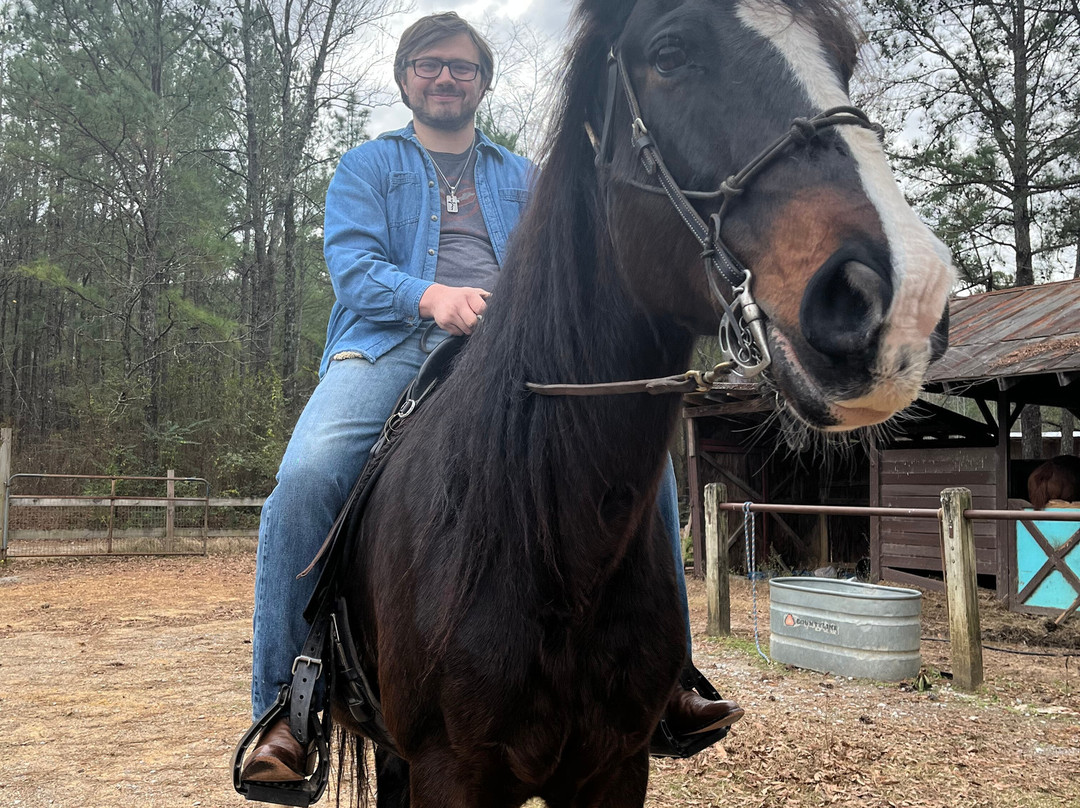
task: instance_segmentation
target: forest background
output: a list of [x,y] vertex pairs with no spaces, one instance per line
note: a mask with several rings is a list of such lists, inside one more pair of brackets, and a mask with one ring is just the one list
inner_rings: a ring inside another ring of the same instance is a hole
[[[14,427],[14,470],[29,473],[160,475],[167,469],[208,479],[214,494],[266,495],[295,419],[315,385],[333,291],[322,258],[322,204],[327,183],[342,152],[368,139],[371,118],[395,96],[386,76],[388,31],[413,10],[391,0],[0,0],[0,425]],[[891,132],[887,146],[908,198],[951,245],[960,273],[957,294],[1080,277],[1080,15],[1076,0],[956,2],[869,0],[855,10],[866,35],[864,70],[853,94]],[[557,85],[559,42],[519,20],[486,19],[499,61],[499,79],[480,112],[481,129],[509,147],[539,159],[548,91]],[[1023,428],[1030,457],[1044,425],[1072,437],[1070,414],[1027,408]]]

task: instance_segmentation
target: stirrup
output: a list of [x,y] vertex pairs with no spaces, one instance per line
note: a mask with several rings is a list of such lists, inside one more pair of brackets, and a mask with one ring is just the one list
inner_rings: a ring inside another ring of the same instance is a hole
[[[731,729],[730,725],[707,732],[684,735],[675,734],[666,719],[662,717],[650,741],[650,755],[654,757],[664,757],[687,758],[724,739]],[[685,689],[694,690],[704,698],[715,701],[723,697],[693,664],[688,662],[680,677],[680,683]]]
[[310,719],[311,734],[317,752],[318,762],[314,773],[304,781],[279,783],[247,781],[242,780],[243,763],[249,749],[265,729],[282,717],[288,717],[291,686],[285,683],[281,688],[275,701],[251,726],[240,740],[233,754],[232,771],[234,789],[248,800],[304,808],[319,800],[325,791],[329,778],[329,749],[325,729],[313,714]]

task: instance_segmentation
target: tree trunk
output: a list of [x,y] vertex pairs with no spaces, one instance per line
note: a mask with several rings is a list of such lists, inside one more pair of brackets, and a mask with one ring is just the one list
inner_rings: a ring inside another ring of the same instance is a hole
[[[1014,64],[1013,77],[1014,102],[1013,109],[1014,150],[1011,162],[1013,184],[1012,205],[1015,261],[1015,287],[1034,285],[1033,254],[1031,238],[1031,183],[1029,159],[1028,114],[1029,82],[1026,9],[1023,3],[1016,3],[1012,5],[1013,19],[1012,43]],[[1042,426],[1041,409],[1036,405],[1027,405],[1021,413],[1021,450],[1024,458],[1037,459],[1042,456]]]
[[285,199],[284,224],[284,251],[282,295],[284,311],[283,325],[282,372],[283,392],[287,409],[291,412],[296,393],[296,376],[298,361],[299,339],[299,296],[296,283],[297,265],[297,235],[295,193],[290,193]]
[[250,359],[257,371],[269,367],[271,354],[274,301],[274,265],[269,258],[264,206],[265,188],[262,175],[263,169],[256,100],[257,68],[255,53],[255,16],[251,2],[246,0],[242,12],[242,39],[244,66],[243,74],[245,105],[245,131],[247,164],[246,179],[246,202],[254,246],[254,262],[251,268],[249,326],[251,338],[250,345]]
[[1070,410],[1062,408],[1060,421],[1061,425],[1061,432],[1059,454],[1066,455],[1076,455],[1076,446],[1074,438],[1075,422],[1075,418]]
[[1021,428],[1022,454],[1025,459],[1041,459],[1043,454],[1042,441],[1042,423],[1041,410],[1039,406],[1033,404],[1025,406],[1020,416]]
[[1024,3],[1015,3],[1013,7],[1014,16],[1013,39],[1014,73],[1014,92],[1013,121],[1015,149],[1012,162],[1014,189],[1012,203],[1016,269],[1015,286],[1034,285],[1033,262],[1033,253],[1031,241],[1031,180],[1030,176],[1028,130],[1029,126],[1028,111],[1029,88],[1026,9]]

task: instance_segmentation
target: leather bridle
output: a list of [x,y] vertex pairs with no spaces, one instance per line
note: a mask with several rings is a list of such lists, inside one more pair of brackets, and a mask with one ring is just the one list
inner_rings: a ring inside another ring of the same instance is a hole
[[[852,106],[837,106],[810,118],[795,118],[788,131],[750,160],[744,168],[728,177],[716,191],[687,191],[680,188],[667,166],[653,137],[646,126],[620,50],[617,44],[609,54],[607,87],[601,138],[598,143],[590,127],[589,134],[596,152],[596,166],[603,171],[610,168],[614,114],[618,87],[622,87],[630,110],[632,145],[646,173],[658,181],[660,186],[646,184],[627,178],[615,178],[639,190],[667,196],[675,210],[700,244],[706,277],[712,296],[723,312],[719,332],[720,345],[725,357],[734,363],[736,373],[745,377],[759,375],[771,362],[763,315],[752,294],[752,274],[734,255],[722,239],[722,227],[730,208],[752,180],[790,147],[806,146],[823,130],[836,126],[853,125],[871,129],[882,139],[885,131],[861,110]],[[708,200],[722,198],[719,211],[710,215],[708,225],[689,200]],[[722,291],[721,282],[731,289],[731,299]]]

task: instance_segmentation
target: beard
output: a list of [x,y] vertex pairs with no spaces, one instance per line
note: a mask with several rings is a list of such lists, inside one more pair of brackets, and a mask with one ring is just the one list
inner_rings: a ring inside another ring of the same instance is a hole
[[453,114],[448,111],[432,114],[428,110],[418,108],[413,110],[414,119],[431,128],[446,131],[459,131],[475,121],[475,108],[462,110],[459,114]]
[[473,125],[480,98],[471,99],[468,93],[460,96],[461,102],[459,107],[453,104],[439,104],[430,100],[425,96],[420,99],[420,103],[412,105],[412,112],[415,119],[419,122],[431,128],[446,131],[459,131],[469,125]]

